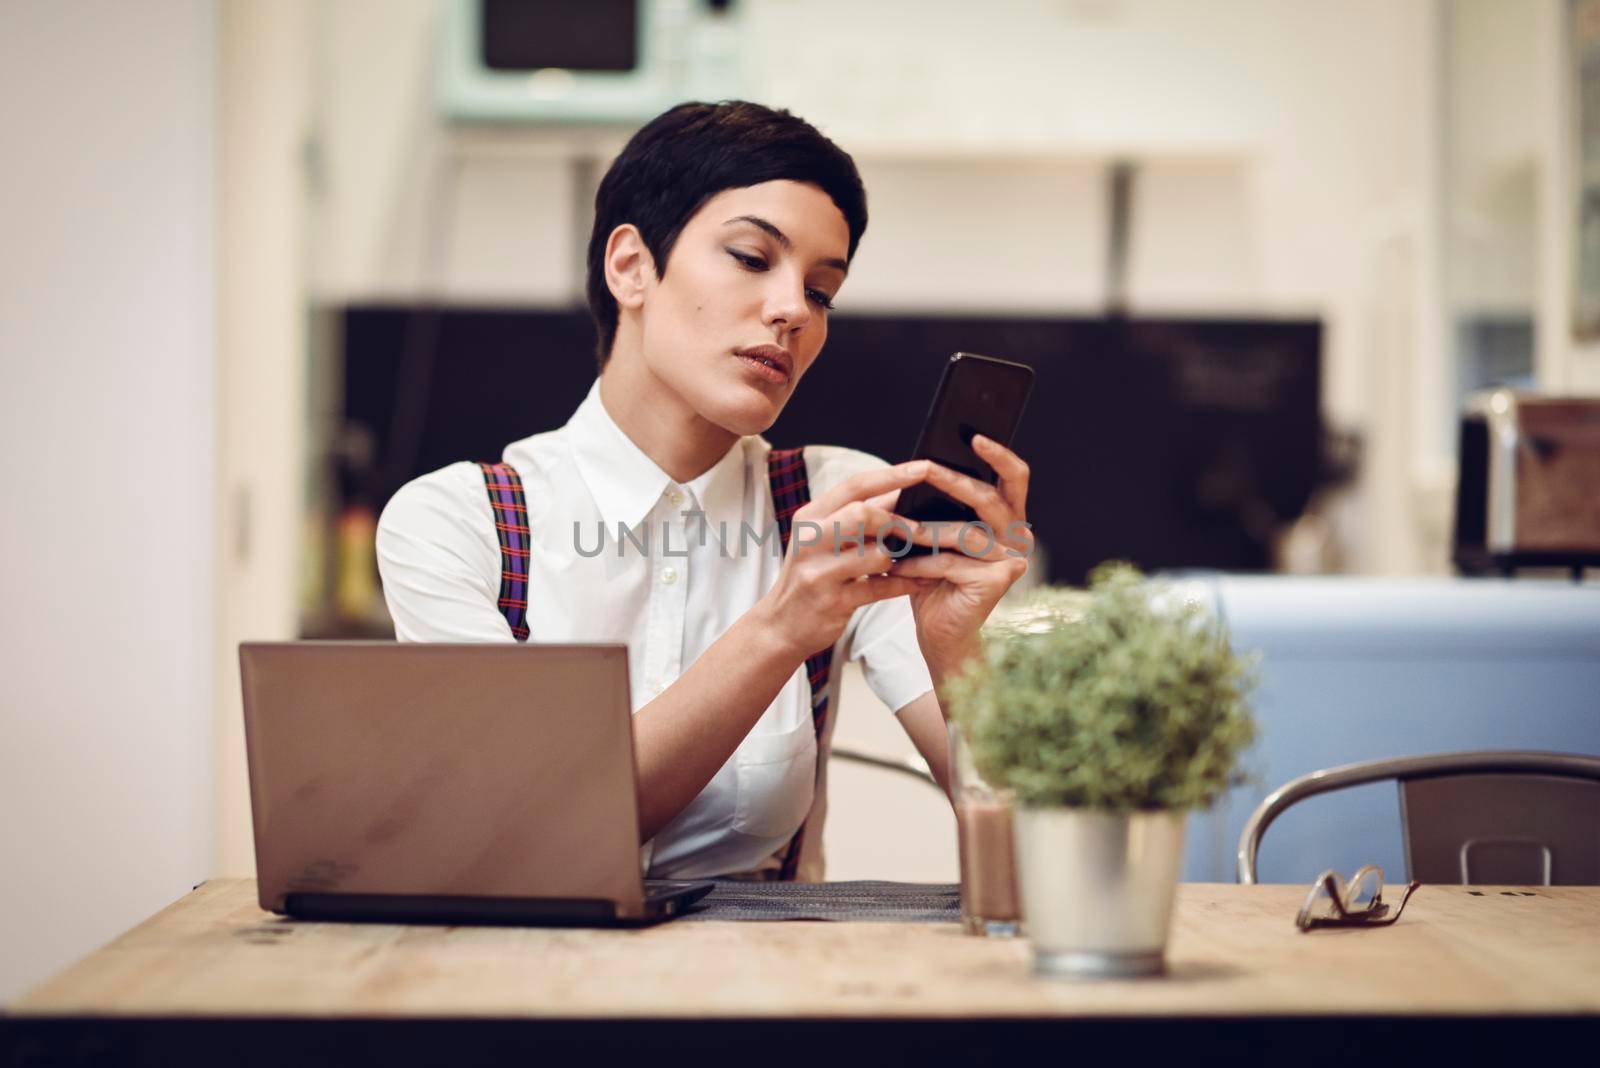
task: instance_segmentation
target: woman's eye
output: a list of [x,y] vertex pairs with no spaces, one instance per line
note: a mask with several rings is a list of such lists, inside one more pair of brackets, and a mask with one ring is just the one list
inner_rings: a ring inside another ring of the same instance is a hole
[[829,296],[825,293],[819,290],[813,288],[807,290],[807,297],[824,310],[832,310],[834,306]]
[[[747,253],[731,247],[725,247],[725,252],[745,269],[762,273],[770,268],[767,260],[760,256]],[[808,287],[805,291],[806,298],[813,303],[824,310],[832,310],[834,306],[828,294],[820,289]]]

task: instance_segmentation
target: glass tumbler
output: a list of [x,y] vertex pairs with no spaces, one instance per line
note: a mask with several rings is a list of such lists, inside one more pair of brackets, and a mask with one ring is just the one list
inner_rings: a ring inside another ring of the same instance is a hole
[[1017,935],[1021,916],[1015,866],[1011,791],[995,788],[983,780],[972,761],[971,751],[957,726],[951,722],[949,732],[960,871],[960,900],[963,929],[970,934],[1005,937]]

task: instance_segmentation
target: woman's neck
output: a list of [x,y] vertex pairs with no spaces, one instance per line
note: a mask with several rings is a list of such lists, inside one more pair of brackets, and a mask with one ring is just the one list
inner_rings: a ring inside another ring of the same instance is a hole
[[686,483],[704,473],[727,453],[739,436],[703,418],[675,391],[651,372],[638,354],[627,355],[614,351],[600,376],[600,399],[607,413],[628,438],[676,482]]

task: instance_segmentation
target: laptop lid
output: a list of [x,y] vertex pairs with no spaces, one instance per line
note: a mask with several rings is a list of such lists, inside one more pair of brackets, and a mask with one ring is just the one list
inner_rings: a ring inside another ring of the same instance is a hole
[[260,903],[264,909],[285,913],[289,894],[393,895],[612,902],[618,919],[644,915],[626,645],[418,644],[383,642],[241,643],[240,660]]

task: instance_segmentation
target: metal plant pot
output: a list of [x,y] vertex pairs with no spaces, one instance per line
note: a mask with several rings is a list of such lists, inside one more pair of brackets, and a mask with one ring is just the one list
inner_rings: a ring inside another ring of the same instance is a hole
[[1076,809],[1018,807],[1015,811],[1016,857],[1025,929],[1033,947],[1035,970],[1039,974],[1086,978],[1134,977],[1161,973],[1182,856],[1186,812],[1111,813]]

